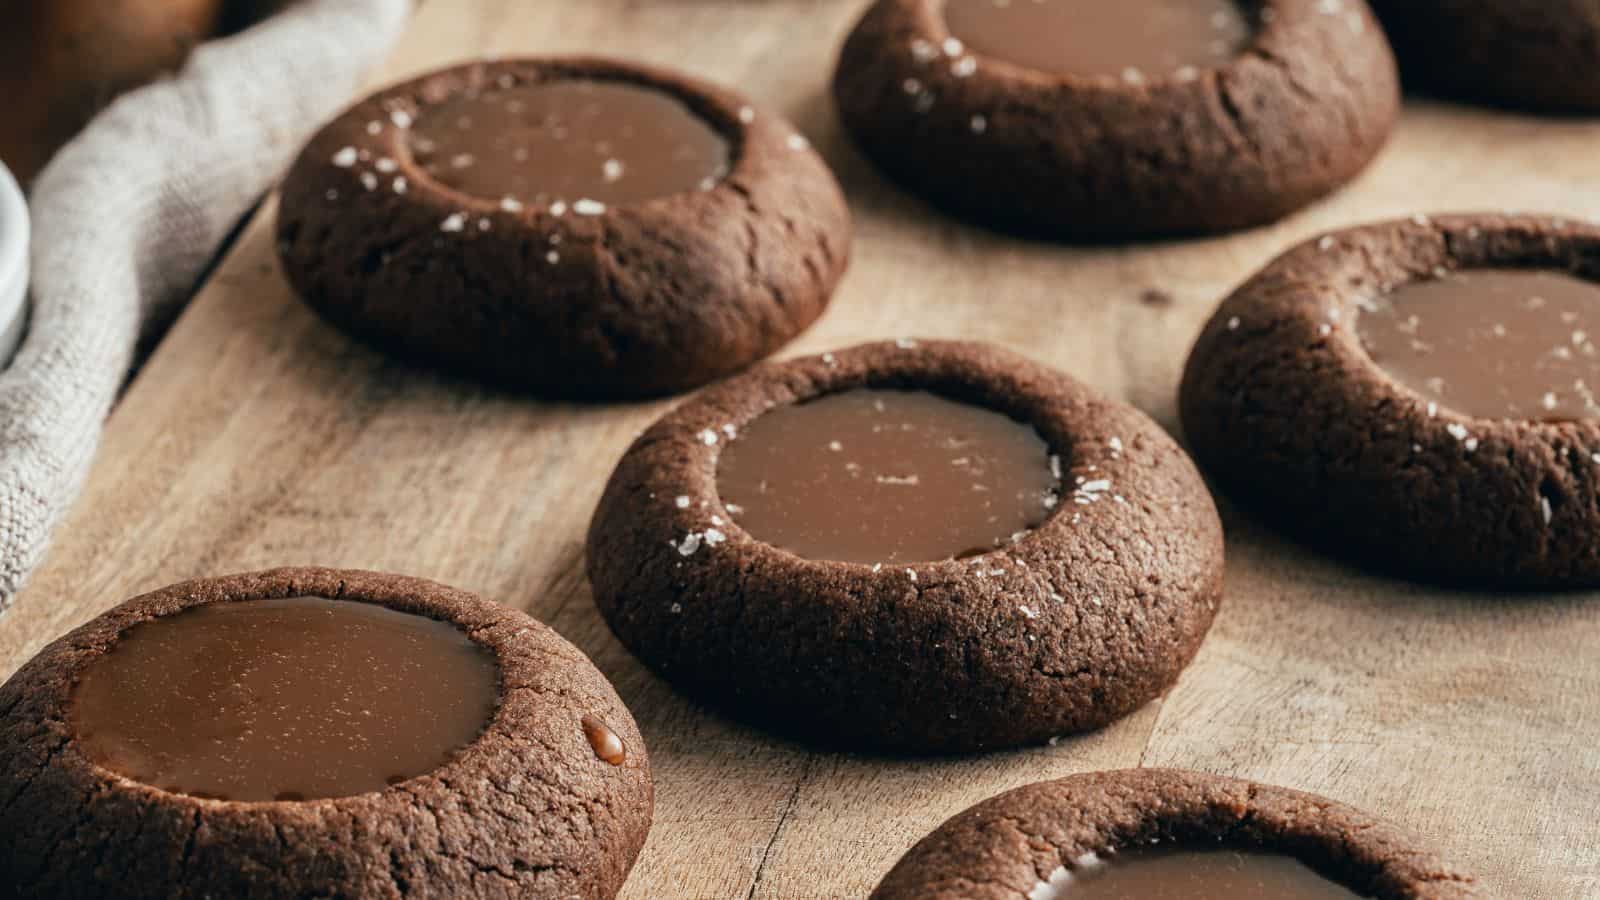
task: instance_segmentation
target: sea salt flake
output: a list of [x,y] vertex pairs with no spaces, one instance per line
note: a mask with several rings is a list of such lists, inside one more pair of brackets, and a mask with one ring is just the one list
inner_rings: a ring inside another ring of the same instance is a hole
[[971,131],[976,134],[982,134],[987,131],[988,123],[987,117],[981,114],[976,114],[971,117],[969,124]]
[[1072,880],[1071,872],[1064,866],[1059,866],[1050,873],[1047,880],[1041,881],[1026,895],[1026,900],[1057,900],[1065,895]]
[[690,506],[690,498],[686,495],[680,495],[675,498],[674,502],[677,508],[686,509]]
[[718,442],[718,437],[717,432],[709,428],[701,431],[698,436],[701,442],[708,446],[715,446]]
[[572,209],[576,214],[588,216],[594,216],[603,214],[606,210],[605,204],[599,201],[587,198],[583,198],[576,201],[572,204]]
[[448,233],[457,233],[464,230],[466,218],[462,213],[454,213],[447,217],[440,225],[441,230]]
[[335,153],[332,157],[332,164],[341,168],[348,168],[352,166],[357,162],[358,156],[358,152],[355,147],[347,146]]

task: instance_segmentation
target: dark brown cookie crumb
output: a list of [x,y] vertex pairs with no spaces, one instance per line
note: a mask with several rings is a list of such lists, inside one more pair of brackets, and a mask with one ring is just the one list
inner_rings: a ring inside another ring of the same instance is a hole
[[1221,847],[1281,853],[1295,857],[1328,878],[1377,900],[1460,900],[1484,896],[1473,881],[1422,849],[1412,835],[1348,806],[1297,791],[1211,775],[1163,769],[1136,769],[1085,774],[1025,786],[986,800],[950,819],[912,848],[875,889],[872,900],[1015,900],[1019,897],[1055,896],[1046,891],[1054,874],[1087,856],[1155,845],[1197,849]]

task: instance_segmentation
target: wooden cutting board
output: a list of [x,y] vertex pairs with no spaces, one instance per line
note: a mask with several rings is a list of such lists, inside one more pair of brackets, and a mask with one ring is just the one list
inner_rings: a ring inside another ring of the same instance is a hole
[[[290,563],[366,567],[434,577],[531,611],[583,648],[615,682],[645,731],[657,778],[656,828],[627,889],[629,898],[862,897],[911,842],[966,805],[1015,785],[1092,769],[1174,765],[1310,789],[1400,821],[1483,878],[1494,897],[1560,900],[1600,897],[1600,595],[1505,596],[1437,591],[1364,574],[1291,544],[1223,504],[1230,539],[1226,603],[1198,659],[1168,696],[1104,732],[1046,747],[959,759],[888,759],[817,753],[721,719],[676,695],[619,647],[592,607],[582,568],[583,530],[614,459],[665,404],[581,408],[533,403],[392,363],[322,325],[290,296],[273,259],[269,203],[132,385],[110,423],[93,477],[45,565],[0,624],[0,677],[52,638],[132,594],[183,578]],[[425,5],[386,77],[486,54],[597,51],[672,65],[733,85],[797,122],[836,168],[858,216],[854,265],[828,315],[789,351],[795,354],[901,334],[991,339],[1058,366],[1174,425],[1174,388],[1189,344],[1219,298],[1289,243],[1346,224],[1421,211],[1515,208],[1600,216],[1600,122],[1541,120],[1414,101],[1382,159],[1348,191],[1275,227],[1214,239],[1088,250],[1018,241],[960,225],[889,187],[846,144],[825,93],[836,47],[866,0],[439,0]]]

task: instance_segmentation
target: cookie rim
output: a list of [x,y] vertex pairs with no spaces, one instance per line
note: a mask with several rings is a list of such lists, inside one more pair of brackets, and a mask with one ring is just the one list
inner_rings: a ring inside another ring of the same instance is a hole
[[[1471,242],[1512,236],[1526,226],[1547,227],[1574,240],[1591,242],[1600,253],[1600,225],[1558,216],[1532,216],[1502,213],[1446,213],[1434,215],[1421,214],[1341,228],[1299,243],[1259,270],[1277,272],[1303,258],[1307,249],[1313,249],[1336,268],[1364,255],[1361,247],[1351,243],[1349,238],[1417,229],[1442,236],[1439,258],[1418,260],[1422,268],[1405,278],[1379,280],[1371,286],[1382,295],[1407,286],[1478,268],[1504,267],[1574,274],[1572,266],[1558,266],[1560,259],[1555,251],[1541,256],[1542,248],[1531,244],[1501,252],[1474,252]],[[1429,421],[1439,423],[1429,437],[1449,436],[1462,444],[1471,439],[1457,437],[1449,431],[1454,424],[1497,435],[1509,432],[1551,433],[1580,420],[1538,420],[1477,416],[1430,400],[1397,379],[1373,359],[1361,341],[1357,324],[1363,311],[1361,301],[1370,297],[1353,282],[1338,288],[1338,314],[1322,321],[1313,316],[1296,323],[1330,327],[1326,336],[1343,384],[1355,380],[1375,382],[1387,389],[1388,399],[1402,400],[1412,407],[1421,407]],[[1585,279],[1600,287],[1600,262]],[[1240,329],[1249,327],[1242,315]],[[1237,291],[1243,295],[1249,283]]]
[[[1297,0],[1244,0],[1238,5],[1251,7],[1243,11],[1251,27],[1250,38],[1225,62],[1219,65],[1181,66],[1175,71],[1152,76],[1141,72],[1140,81],[1132,82],[1121,76],[1058,72],[1037,68],[1001,57],[985,55],[967,47],[950,29],[942,8],[949,0],[878,0],[882,4],[904,6],[919,30],[917,37],[929,41],[946,59],[970,56],[980,61],[977,69],[968,77],[975,77],[986,68],[1003,79],[1021,81],[1034,86],[1097,90],[1112,93],[1124,93],[1189,82],[1235,68],[1243,57],[1262,52],[1261,46],[1270,30],[1275,38],[1278,31],[1288,27],[1275,12],[1283,5]],[[961,52],[953,56],[944,49],[946,40],[953,40],[962,46]],[[1192,78],[1181,77],[1176,73],[1188,69],[1195,71]],[[1275,10],[1272,15],[1264,15],[1263,10]]]
[[[1006,396],[1008,372],[996,366],[972,371],[969,384],[950,379],[928,384],[930,358],[958,352],[967,342],[902,338],[884,342],[871,342],[779,362],[773,367],[798,368],[820,362],[823,373],[807,372],[806,385],[791,392],[776,390],[746,392],[746,383],[724,383],[710,388],[662,418],[688,418],[735,392],[769,401],[761,414],[731,419],[709,435],[704,428],[687,445],[691,467],[711,459],[710,475],[698,468],[689,468],[688,490],[676,496],[689,496],[689,507],[673,506],[674,524],[692,525],[697,512],[710,503],[711,514],[723,520],[729,547],[751,549],[761,561],[782,566],[795,575],[842,569],[857,580],[853,587],[867,587],[862,577],[890,569],[909,570],[932,576],[959,574],[987,558],[1028,549],[1050,541],[1072,526],[1069,517],[1076,510],[1102,508],[1098,502],[1076,503],[1066,481],[1076,445],[1088,443],[1074,433],[1083,430],[1051,407],[1055,398],[1043,393]],[[1060,469],[1058,501],[1043,521],[1026,531],[1021,539],[976,556],[891,564],[810,559],[768,543],[747,532],[727,510],[716,481],[716,463],[721,446],[750,422],[775,408],[803,404],[821,397],[858,388],[925,390],[945,399],[995,412],[1031,428],[1044,440],[1052,469]],[[875,350],[891,347],[903,352],[895,370],[856,368],[859,358]],[[1046,368],[1016,355],[1007,368],[1044,374]],[[1118,472],[1101,462],[1103,472],[1115,483]],[[1074,384],[1073,393],[1086,394],[1085,386]],[[1050,373],[1058,386],[1063,383],[1059,373]]]
[[[343,846],[338,817],[375,824],[402,820],[413,806],[431,810],[436,822],[457,814],[460,799],[474,796],[459,788],[505,772],[506,764],[523,758],[494,754],[493,743],[520,735],[537,735],[545,744],[562,739],[535,713],[549,708],[508,701],[512,691],[536,691],[537,674],[557,668],[581,673],[583,665],[605,694],[587,708],[569,708],[571,731],[597,770],[618,779],[616,791],[633,795],[638,804],[619,810],[610,845],[599,854],[613,871],[576,869],[576,880],[594,889],[620,874],[609,890],[619,887],[635,863],[652,824],[654,789],[648,752],[633,717],[608,680],[583,653],[548,626],[519,611],[433,580],[373,571],[311,567],[280,568],[192,579],[137,595],[104,612],[46,646],[4,683],[36,698],[32,706],[48,710],[64,741],[48,762],[63,784],[90,797],[131,798],[136,805],[167,809],[196,821],[232,822],[247,830],[268,822],[294,828],[300,840],[323,848]],[[225,800],[167,791],[103,766],[84,753],[71,716],[72,695],[83,672],[109,652],[129,629],[206,604],[309,595],[341,602],[362,602],[447,623],[495,657],[497,690],[494,712],[474,741],[456,749],[443,765],[377,791],[292,801]],[[589,743],[581,720],[595,715],[623,741],[628,758],[618,767],[598,758]],[[573,760],[548,752],[537,768],[571,768]],[[104,812],[87,819],[104,823]]]
[[[75,732],[68,745],[75,760],[85,763],[101,782],[170,799],[252,808],[331,804],[371,798],[430,779],[442,783],[483,761],[482,742],[494,733],[528,729],[528,722],[519,721],[503,702],[509,677],[527,667],[546,665],[525,641],[485,640],[484,633],[495,624],[487,615],[482,623],[470,626],[450,604],[465,603],[479,608],[473,611],[484,616],[488,600],[426,579],[353,570],[309,568],[286,568],[194,579],[138,595],[88,622],[77,640],[93,639],[92,654],[74,662],[67,670],[73,688],[86,668],[112,650],[130,629],[205,605],[305,596],[340,602],[364,603],[448,624],[493,656],[496,669],[495,709],[474,741],[453,750],[446,764],[375,791],[293,801],[253,801],[217,799],[164,790],[106,767],[82,754]],[[625,745],[630,753],[624,767],[648,769],[648,756],[638,735]],[[320,590],[329,578],[337,579],[334,591]],[[555,633],[531,618],[523,630],[536,626]],[[72,691],[69,686],[63,710],[70,708]],[[63,720],[71,724],[70,713]]]
[[[1182,645],[1169,656],[1151,639],[1116,687],[1134,686],[1135,699],[1123,697],[1075,710],[1075,725],[1062,729],[1022,729],[1027,735],[978,744],[947,736],[907,740],[872,728],[808,740],[901,751],[941,753],[1040,743],[1061,734],[1093,730],[1130,714],[1173,684],[1198,651],[1220,604],[1223,549],[1217,509],[1192,463],[1166,432],[1133,406],[1107,398],[1068,375],[996,345],[974,342],[901,338],[770,363],[706,389],[658,419],[628,450],[609,480],[588,530],[586,560],[597,606],[613,631],[630,651],[680,690],[706,697],[703,685],[686,686],[671,673],[672,659],[650,658],[620,626],[605,567],[616,562],[612,548],[635,565],[655,554],[675,563],[697,563],[696,557],[713,559],[703,570],[680,576],[675,590],[686,597],[739,567],[755,573],[774,594],[797,595],[807,583],[829,583],[829,597],[807,596],[806,601],[827,606],[844,620],[865,621],[870,599],[934,585],[969,596],[979,583],[1001,583],[1012,606],[1025,612],[1036,600],[1074,606],[1129,593],[1108,575],[1126,571],[1113,565],[1072,573],[1093,583],[1086,597],[1074,597],[1061,576],[1030,569],[1027,560],[1069,543],[1067,538],[1101,526],[1126,501],[1113,490],[1082,489],[1092,478],[1077,474],[1080,464],[1114,486],[1127,474],[1138,484],[1157,478],[1200,508],[1195,522],[1161,505],[1153,512],[1174,529],[1194,529],[1182,562],[1196,586],[1181,598],[1199,622],[1193,633],[1173,627]],[[1049,516],[1020,539],[979,556],[911,563],[875,564],[809,559],[763,542],[743,529],[726,509],[716,483],[718,454],[732,433],[770,409],[857,387],[898,387],[923,390],[1000,413],[1035,428],[1059,462],[1064,493]],[[668,550],[646,543],[603,549],[603,534],[611,517],[641,521],[639,498],[667,513]],[[646,447],[667,448],[676,461],[668,471],[653,469],[626,496],[618,493],[636,453]],[[968,720],[1003,719],[1018,710],[973,709],[970,702],[961,711]],[[733,416],[721,411],[740,402],[761,407]],[[1049,637],[1060,639],[1069,630],[1066,622],[1055,622]],[[1135,462],[1153,454],[1165,457],[1154,467]],[[878,364],[883,353],[893,354],[891,367]],[[1042,606],[1028,621],[1046,619]]]
[[[383,139],[384,148],[409,180],[409,189],[442,211],[467,212],[480,217],[500,213],[515,219],[560,218],[548,205],[523,204],[519,210],[507,210],[502,204],[503,198],[487,198],[451,187],[433,178],[415,161],[409,135],[426,110],[474,88],[496,90],[567,81],[590,81],[618,83],[652,90],[673,98],[729,145],[729,165],[709,190],[680,191],[617,204],[608,204],[591,218],[604,219],[619,211],[679,214],[704,206],[694,199],[703,194],[734,190],[729,183],[737,175],[752,175],[749,148],[755,142],[771,144],[771,122],[788,123],[779,116],[761,113],[754,105],[709,82],[661,66],[590,54],[515,55],[440,67],[383,88],[360,101],[357,107],[376,101],[392,117],[398,110],[412,122],[403,128],[389,120],[380,134],[367,136]],[[438,98],[415,99],[423,89],[448,83],[447,94]],[[806,138],[796,129],[788,127],[783,143]],[[588,215],[573,209],[579,198],[563,201],[567,215]],[[350,145],[374,152],[379,148]]]
[[[1213,430],[1227,419],[1224,401],[1207,395],[1215,385],[1211,370],[1252,341],[1297,348],[1326,367],[1324,386],[1342,410],[1356,413],[1341,422],[1342,429],[1392,441],[1402,432],[1413,462],[1472,473],[1499,487],[1514,488],[1515,475],[1501,477],[1472,463],[1518,447],[1535,446],[1575,449],[1590,466],[1592,453],[1600,453],[1600,419],[1553,421],[1477,417],[1437,403],[1393,378],[1366,350],[1359,337],[1360,302],[1369,296],[1456,271],[1502,266],[1566,272],[1600,282],[1600,224],[1558,216],[1471,212],[1413,216],[1354,225],[1305,240],[1272,259],[1227,297],[1201,331],[1186,362],[1180,393],[1180,415],[1200,462],[1231,494],[1247,497],[1274,518],[1295,519],[1261,501],[1255,491],[1239,491],[1220,446],[1213,446]],[[1440,569],[1438,535],[1421,542],[1414,539],[1384,547],[1338,537],[1344,551],[1365,557],[1394,575],[1446,584],[1488,584],[1503,589],[1567,588],[1600,583],[1600,559],[1573,572],[1496,571],[1483,559],[1476,569],[1458,557]],[[1565,528],[1600,535],[1600,515],[1576,523],[1565,520],[1580,504],[1546,494],[1540,483],[1526,510],[1514,513],[1522,534]],[[1358,494],[1369,518],[1379,521],[1397,516],[1405,495],[1378,488]],[[1275,285],[1292,283],[1301,296],[1289,314],[1264,321]],[[1444,523],[1437,532],[1482,538],[1479,519]],[[1307,423],[1286,417],[1273,420],[1286,429],[1304,428]],[[1398,247],[1401,240],[1420,254],[1388,253],[1381,246]],[[1386,265],[1405,270],[1390,278],[1375,270]],[[1273,469],[1257,459],[1256,478]],[[1342,483],[1341,491],[1359,491],[1355,484]],[[1277,380],[1264,380],[1257,387],[1273,387]],[[1587,270],[1580,264],[1591,253]],[[1329,295],[1337,305],[1323,305]]]
[[[1049,875],[1088,854],[1100,855],[1163,842],[1186,850],[1221,846],[1283,854],[1299,860],[1329,880],[1355,891],[1352,880],[1390,900],[1457,900],[1475,896],[1475,879],[1454,869],[1407,830],[1350,805],[1299,790],[1237,778],[1171,768],[1130,768],[1080,773],[1016,787],[981,801],[946,819],[899,858],[870,895],[871,900],[894,900],[922,896],[957,877],[977,878],[939,866],[955,841],[970,856],[980,855],[1019,876],[1029,867],[1038,887],[1049,884]],[[1019,802],[1044,811],[1036,824],[1055,824],[1079,832],[1065,836],[1073,845],[1030,834],[1027,856],[1010,853],[1001,861],[983,851],[1001,849],[999,839],[1008,829],[985,826],[1002,821],[1023,829],[1006,811]],[[975,847],[971,844],[989,837],[989,846]],[[1055,866],[1039,871],[1054,856]]]

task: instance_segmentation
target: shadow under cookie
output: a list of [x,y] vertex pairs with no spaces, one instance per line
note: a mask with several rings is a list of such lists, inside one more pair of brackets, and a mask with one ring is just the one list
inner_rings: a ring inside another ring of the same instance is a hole
[[1070,239],[1106,240],[1223,231],[1271,222],[1329,193],[1358,174],[1383,146],[1398,114],[1399,94],[1393,54],[1363,1],[1265,0],[1249,3],[1154,0],[1108,5],[1091,0],[877,0],[847,39],[833,80],[842,121],[868,157],[897,182],[960,215],[1000,229]]
[[1309,542],[1404,577],[1483,588],[1561,588],[1600,585],[1600,406],[1600,352],[1590,335],[1600,333],[1600,227],[1550,218],[1488,214],[1417,217],[1327,234],[1282,254],[1225,300],[1200,336],[1186,365],[1180,399],[1182,422],[1197,457],[1223,489]]
[[182,583],[133,599],[51,644],[0,688],[0,882],[27,896],[373,896],[405,893],[610,898],[619,890],[651,827],[652,789],[648,757],[632,718],[605,679],[576,648],[523,614],[442,585],[399,576],[321,569],[285,569]]
[[685,390],[737,371],[775,351],[820,316],[848,262],[852,223],[843,197],[828,167],[789,123],[716,86],[661,69],[598,58],[507,59],[446,69],[385,89],[349,109],[310,141],[285,181],[276,232],[289,281],[320,315],[349,333],[410,358],[545,396],[578,399],[640,398]]
[[1212,775],[1164,769],[1133,769],[1084,774],[1025,786],[991,798],[951,818],[907,852],[872,893],[872,900],[1063,900],[1141,896],[1230,899],[1295,897],[1317,900],[1461,900],[1482,896],[1473,881],[1428,852],[1413,835],[1343,804],[1301,792]]
[[902,752],[957,752],[1044,742],[1053,736],[1100,727],[1136,709],[1170,686],[1197,650],[1221,598],[1223,549],[1216,509],[1188,458],[1151,420],[1063,375],[999,348],[973,343],[904,340],[869,345],[766,366],[708,389],[650,427],[624,455],[608,484],[588,531],[587,566],[597,605],[622,643],[675,686],[760,723],[813,743]]

